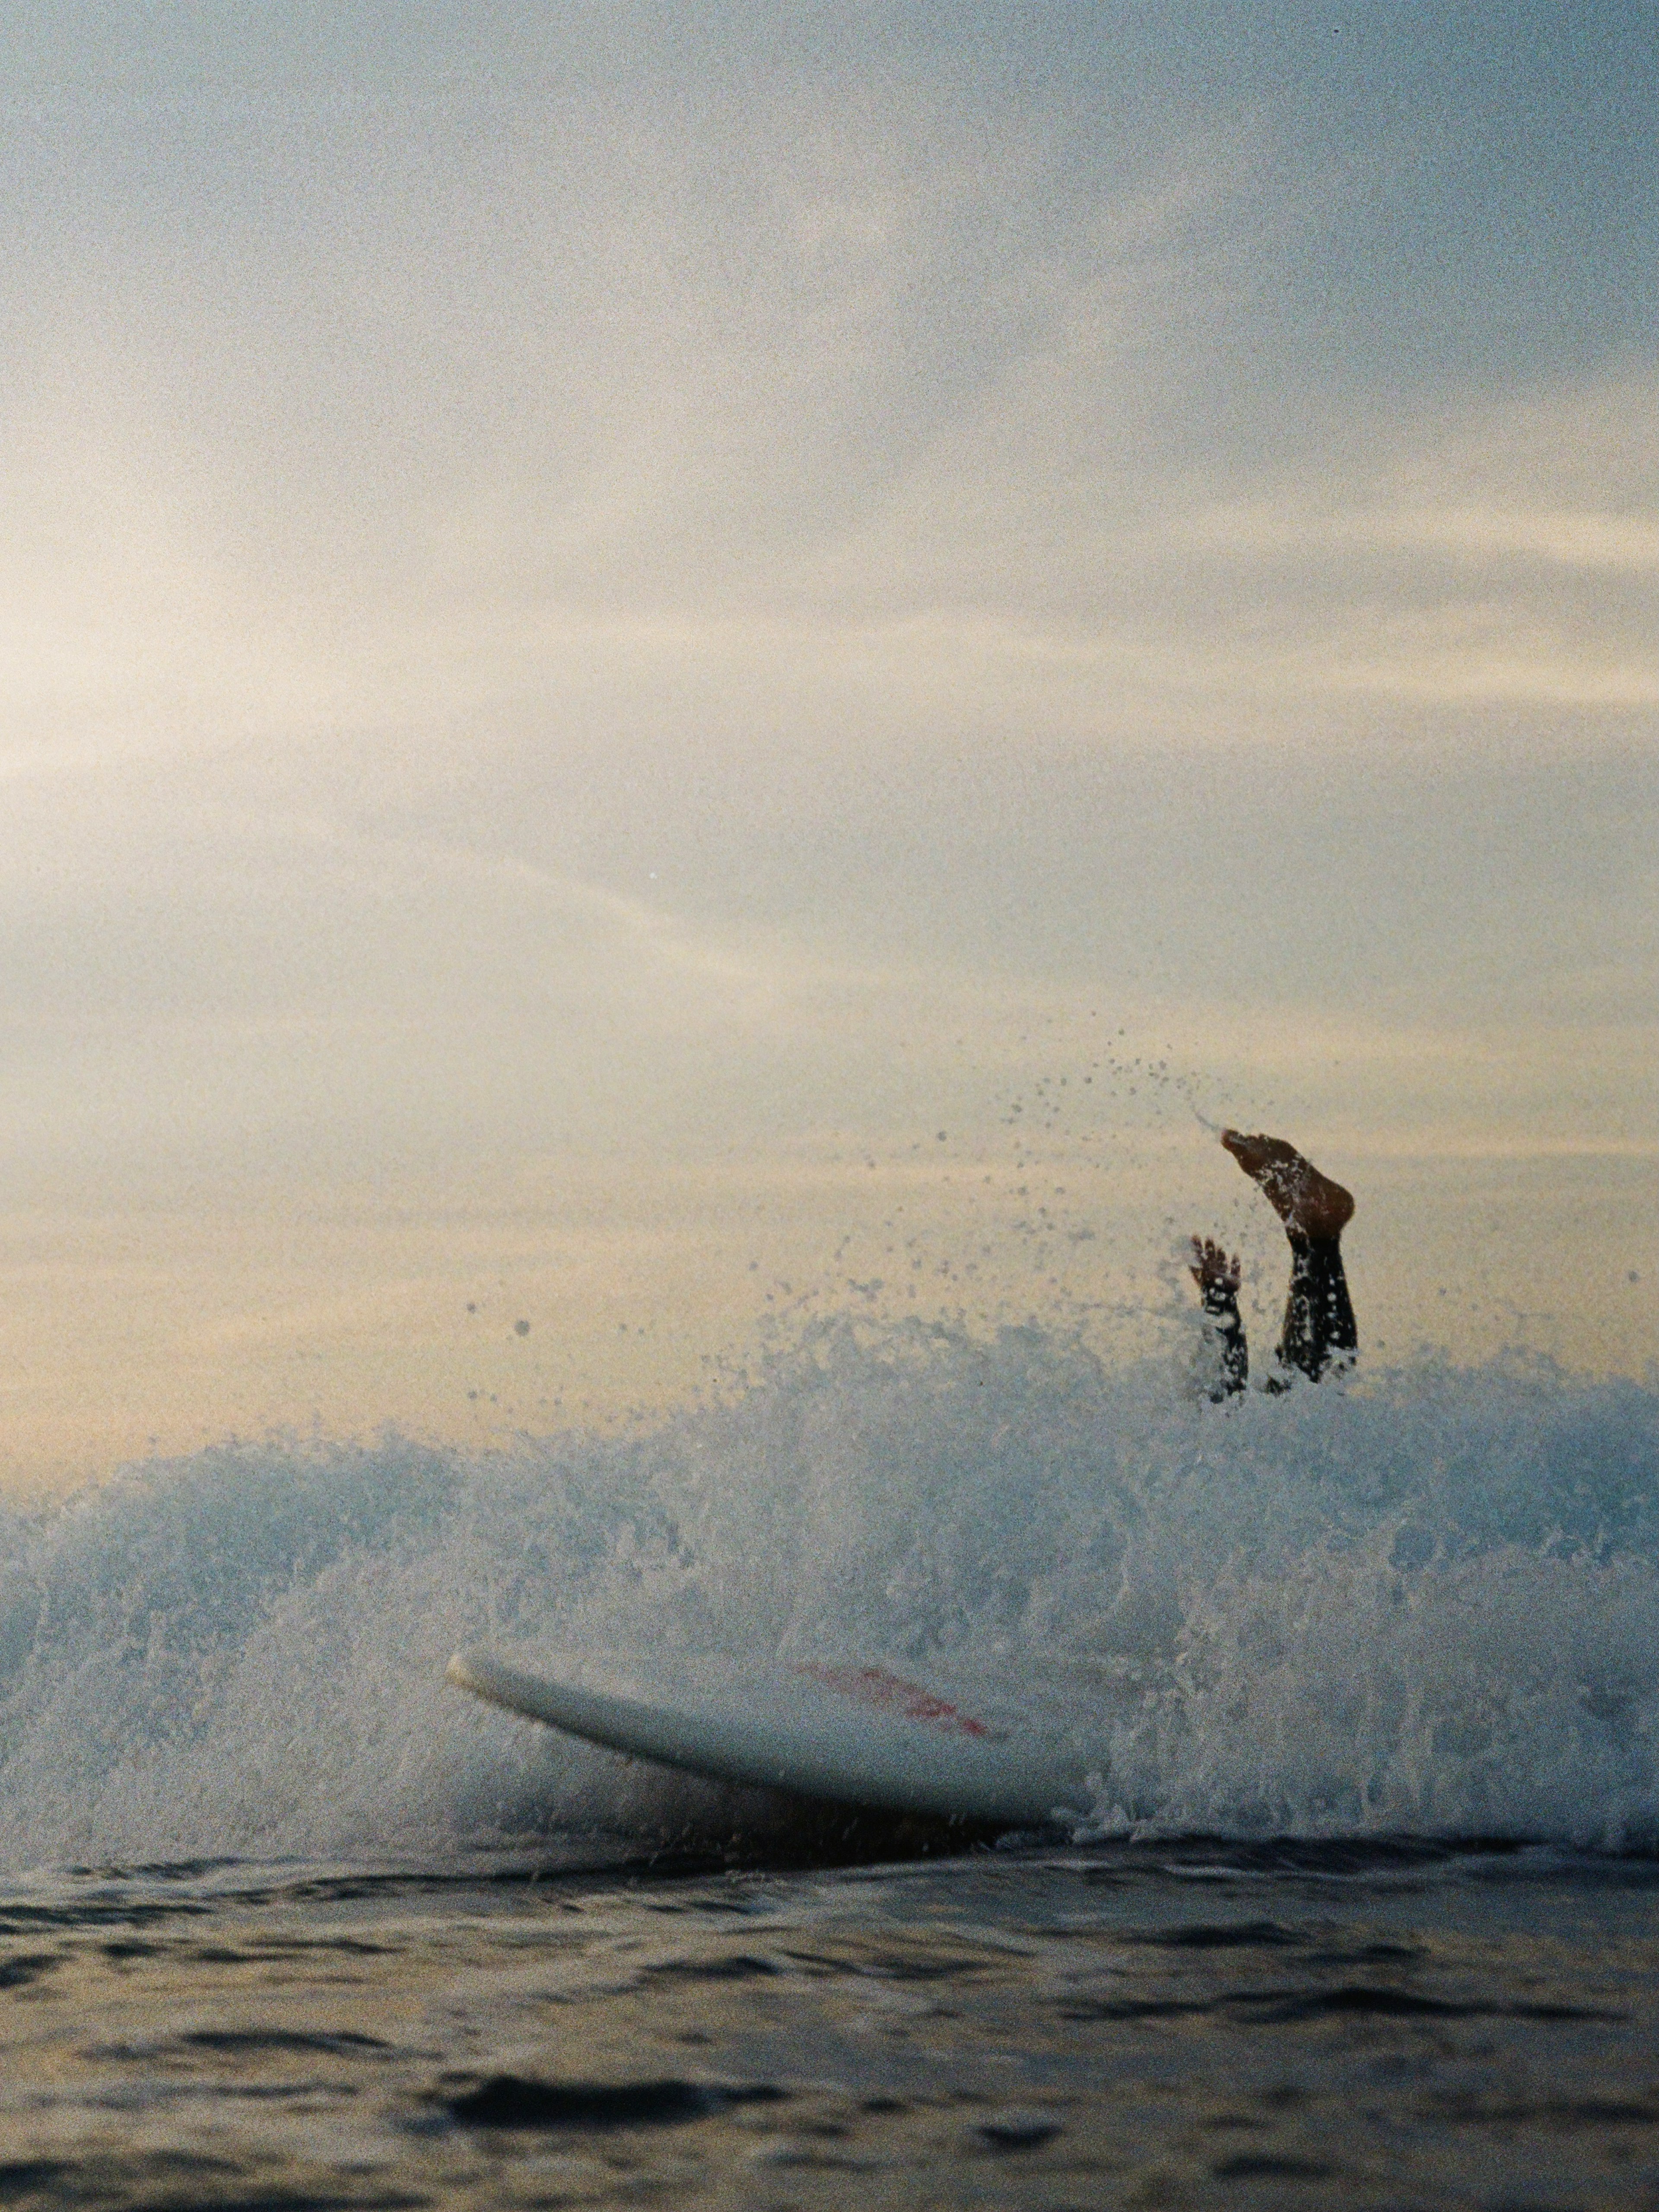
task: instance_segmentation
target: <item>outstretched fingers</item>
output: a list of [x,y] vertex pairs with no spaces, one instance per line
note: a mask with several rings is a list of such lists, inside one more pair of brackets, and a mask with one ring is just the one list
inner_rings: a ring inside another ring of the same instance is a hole
[[1242,1284],[1242,1262],[1239,1255],[1230,1255],[1224,1247],[1212,1239],[1202,1239],[1195,1235],[1190,1239],[1194,1258],[1189,1272],[1206,1300],[1213,1296],[1235,1297]]

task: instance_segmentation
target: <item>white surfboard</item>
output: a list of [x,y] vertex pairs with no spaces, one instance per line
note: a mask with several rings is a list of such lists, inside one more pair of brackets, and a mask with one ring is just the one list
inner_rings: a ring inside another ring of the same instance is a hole
[[1033,1735],[1015,1719],[969,1710],[880,1666],[802,1665],[715,1671],[660,1693],[594,1687],[577,1678],[588,1668],[573,1658],[554,1673],[528,1671],[475,1650],[456,1655],[447,1669],[448,1680],[484,1699],[611,1750],[739,1785],[768,1787],[865,1808],[919,1814],[1005,1826],[1034,1826],[1083,1814],[1091,1803],[1090,1759],[1069,1741]]

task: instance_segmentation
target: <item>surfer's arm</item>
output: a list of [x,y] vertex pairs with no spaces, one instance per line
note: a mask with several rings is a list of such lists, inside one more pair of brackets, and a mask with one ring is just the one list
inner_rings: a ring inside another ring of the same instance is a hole
[[1212,1241],[1193,1238],[1194,1261],[1191,1272],[1200,1291],[1201,1304],[1215,1340],[1218,1354],[1217,1373],[1206,1393],[1212,1402],[1220,1403],[1246,1389],[1249,1370],[1248,1344],[1237,1301],[1241,1280],[1240,1263]]
[[1246,1389],[1249,1372],[1248,1342],[1235,1296],[1206,1297],[1203,1306],[1212,1325],[1219,1349],[1219,1372],[1208,1394],[1212,1401],[1218,1404]]

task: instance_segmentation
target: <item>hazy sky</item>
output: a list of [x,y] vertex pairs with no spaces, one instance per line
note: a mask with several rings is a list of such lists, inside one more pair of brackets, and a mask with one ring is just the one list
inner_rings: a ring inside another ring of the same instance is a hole
[[[828,1296],[901,1202],[931,1241],[914,1301],[1026,1265],[1019,1144],[1049,1083],[1045,1159],[1068,1206],[1066,1297],[1146,1304],[1188,1224],[1255,1231],[1236,1175],[1188,1110],[1283,1127],[1361,1190],[1353,1258],[1374,1339],[1474,1356],[1509,1340],[1626,1368],[1651,1356],[1659,1233],[1659,10],[1641,4],[975,6],[33,4],[0,8],[0,1394],[4,1465],[25,1485],[235,1427],[397,1419],[441,1435],[668,1395],[805,1280]],[[1265,1315],[1283,1277],[1266,1231],[1250,1249]]]

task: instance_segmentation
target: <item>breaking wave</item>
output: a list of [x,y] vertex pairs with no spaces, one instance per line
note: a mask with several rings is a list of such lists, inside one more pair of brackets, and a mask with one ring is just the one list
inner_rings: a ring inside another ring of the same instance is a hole
[[1028,1328],[994,1334],[826,1322],[741,1385],[630,1436],[568,1433],[471,1456],[386,1436],[369,1445],[270,1441],[143,1464],[52,1510],[0,1518],[0,1858],[15,1867],[222,1854],[278,1856],[453,1849],[585,1825],[642,1831],[732,1825],[730,1794],[611,1759],[478,1706],[442,1684],[444,1661],[466,1643],[626,1652],[657,1669],[702,1655],[883,1659],[957,1685],[982,1684],[1098,1744],[1100,1792],[1092,1832],[1512,1837],[1644,1849],[1659,1835],[1659,1389],[1650,1381],[1584,1381],[1531,1359],[1464,1370],[1425,1365],[1220,1407],[1191,1403],[1164,1363],[1109,1369],[1076,1339]]

